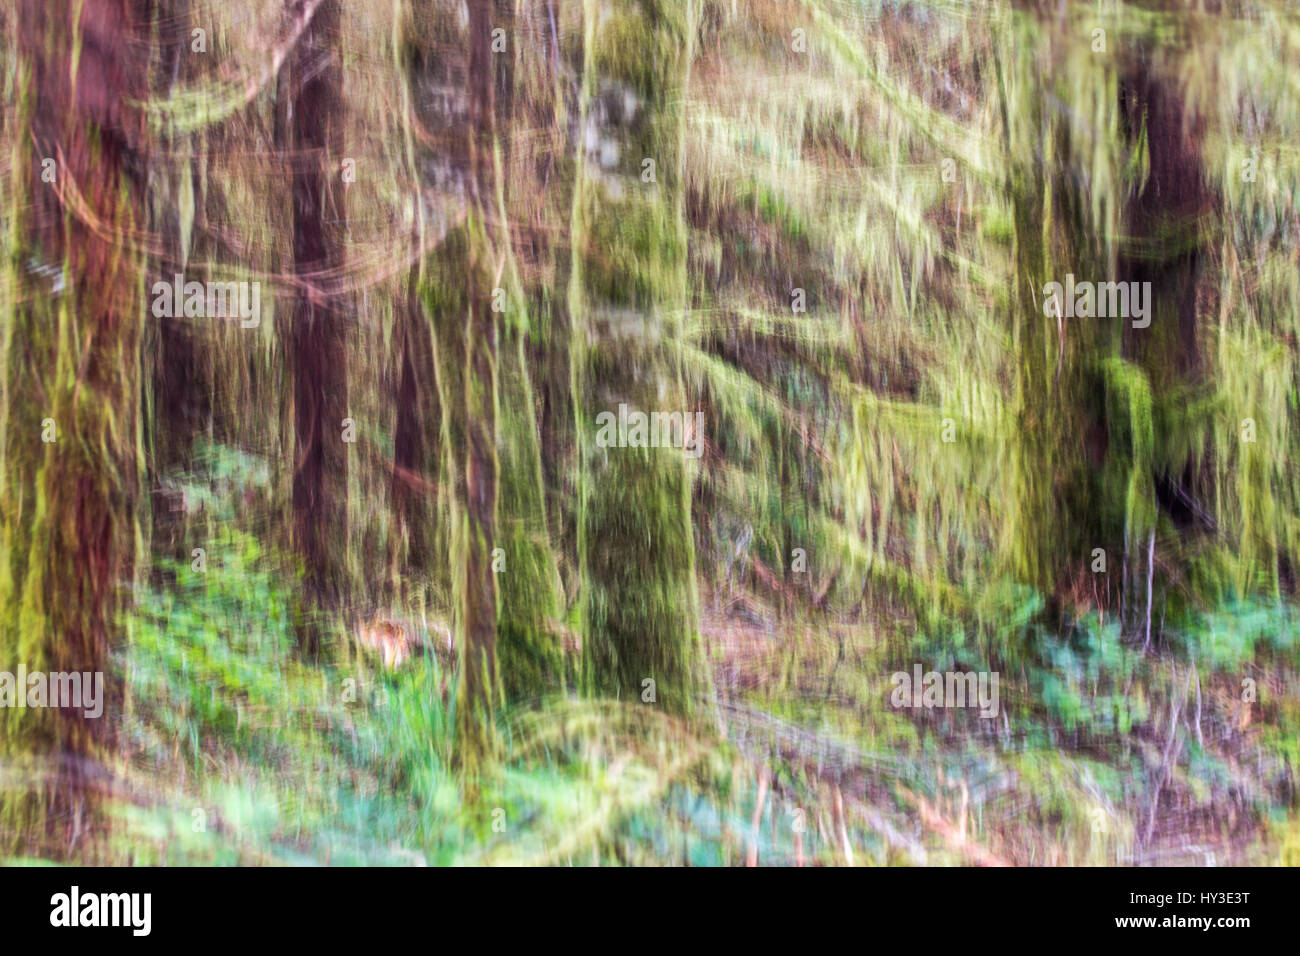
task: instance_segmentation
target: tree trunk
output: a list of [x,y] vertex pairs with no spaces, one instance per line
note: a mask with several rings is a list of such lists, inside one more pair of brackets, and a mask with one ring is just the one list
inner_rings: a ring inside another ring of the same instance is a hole
[[[345,257],[345,211],[339,170],[343,157],[342,75],[338,0],[323,0],[293,51],[290,79],[294,92],[289,146],[292,158],[293,244],[295,273],[310,287],[298,289],[291,319],[294,415],[297,445],[292,493],[296,547],[305,564],[305,597],[320,608],[338,608],[352,590],[348,587],[347,454],[343,420],[348,418],[346,313],[336,283]],[[309,626],[303,633],[305,648],[315,650],[320,630]]]
[[399,316],[401,365],[397,398],[391,502],[395,526],[394,541],[390,548],[390,567],[398,597],[411,590],[407,578],[414,576],[421,582],[433,571],[434,519],[437,512],[436,465],[440,458],[437,427],[441,414],[436,388],[432,340],[419,298],[420,268],[418,264],[411,272],[407,309]]
[[[498,230],[499,246],[506,263],[500,283],[504,310],[498,362],[500,478],[497,514],[499,543],[506,568],[497,578],[500,591],[498,629],[499,665],[504,691],[509,699],[531,699],[564,686],[571,674],[555,622],[560,615],[562,588],[548,519],[535,383],[547,390],[546,377],[551,367],[531,362],[529,340],[540,341],[555,330],[536,310],[546,284],[541,280],[525,285],[521,266],[536,266],[538,237],[528,232],[547,191],[538,174],[546,152],[538,134],[556,119],[548,97],[535,99],[538,84],[551,74],[551,61],[530,41],[534,30],[547,15],[540,5],[524,8],[518,20],[512,19],[509,4],[498,3],[495,25],[509,34],[509,48],[497,56],[497,113],[501,163],[498,209],[501,222],[511,224]],[[569,379],[566,361],[558,368],[566,391]],[[527,274],[537,277],[539,270],[532,267]],[[570,209],[571,199],[559,209]]]
[[[143,353],[150,364],[144,411],[144,430],[149,487],[156,492],[166,472],[188,467],[193,460],[195,441],[209,431],[213,420],[213,370],[209,330],[183,315],[148,315]],[[190,133],[166,132],[158,134],[156,155],[150,155],[150,188],[147,196],[149,231],[159,244],[148,265],[148,282],[172,282],[175,274],[187,273],[186,280],[205,281],[209,276],[194,274],[189,268],[195,243],[195,224],[202,221],[202,166],[207,128]],[[159,58],[150,84],[153,97],[166,101],[186,84],[194,82],[197,57],[191,54],[192,0],[163,0],[157,4]],[[188,564],[190,555],[189,517],[168,494],[150,494],[151,520],[149,548]],[[190,153],[199,154],[193,159],[183,158]]]
[[492,719],[497,700],[496,641],[498,598],[492,551],[496,548],[496,510],[498,490],[497,429],[497,319],[492,307],[492,288],[499,254],[493,247],[500,244],[503,225],[496,221],[495,122],[496,56],[492,51],[493,0],[471,0],[469,7],[469,87],[470,189],[468,219],[468,308],[465,337],[468,358],[464,383],[466,419],[465,508],[462,541],[463,576],[460,589],[462,631],[457,720],[458,758],[471,781],[497,749]]
[[575,331],[573,375],[579,448],[578,533],[582,596],[582,683],[587,693],[654,702],[674,712],[689,712],[703,685],[690,503],[691,481],[681,447],[599,447],[595,417],[626,403],[630,411],[692,414],[686,407],[675,343],[686,302],[686,232],[683,220],[682,103],[688,82],[695,27],[695,4],[687,0],[651,3],[587,0],[580,139],[581,143],[572,230],[573,262],[570,299]]
[[[17,9],[18,62],[14,191],[31,201],[14,223],[12,279],[17,293],[3,318],[3,455],[0,480],[0,659],[31,671],[103,673],[119,627],[121,588],[130,584],[138,535],[140,335],[146,305],[142,295],[143,122],[133,106],[146,98],[147,26],[137,20],[138,5],[124,0],[87,0],[83,3],[24,0]],[[5,792],[0,813],[0,853],[18,844],[30,855],[86,854],[78,845],[95,834],[95,754],[104,743],[117,694],[105,680],[106,707],[98,720],[86,717],[83,709],[0,710],[0,751],[8,767],[31,773],[30,788]],[[41,178],[51,168],[56,181]]]

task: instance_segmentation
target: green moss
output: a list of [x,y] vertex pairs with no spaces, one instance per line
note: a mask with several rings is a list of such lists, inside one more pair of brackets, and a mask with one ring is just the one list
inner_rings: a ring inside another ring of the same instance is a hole
[[[675,170],[681,120],[672,103],[689,76],[690,31],[683,28],[689,5],[679,2],[642,7],[620,2],[611,9],[589,2],[586,59],[589,69],[583,106],[584,123],[591,115],[593,93],[605,83],[631,80],[645,100],[630,126],[603,128],[601,135],[622,138],[622,146],[646,136],[660,144],[654,152],[664,173],[653,186],[625,177],[619,186],[629,197],[614,202],[600,181],[605,174],[580,164],[573,217],[574,262],[569,305],[580,334],[572,356],[579,451],[578,547],[582,586],[582,687],[590,694],[650,702],[679,714],[692,710],[705,683],[700,649],[689,475],[680,448],[602,448],[595,445],[595,416],[624,402],[642,412],[687,410],[672,344],[685,296],[686,252],[680,185]],[[638,336],[626,338],[615,312],[630,309],[640,314]],[[640,72],[629,78],[624,60],[638,63]]]
[[587,83],[623,83],[635,90],[644,103],[644,108],[656,117],[670,102],[689,66],[681,61],[691,50],[689,33],[692,27],[688,20],[690,5],[679,0],[617,0],[613,4],[601,0],[587,0],[585,14],[599,37],[588,49],[589,72],[585,75]]

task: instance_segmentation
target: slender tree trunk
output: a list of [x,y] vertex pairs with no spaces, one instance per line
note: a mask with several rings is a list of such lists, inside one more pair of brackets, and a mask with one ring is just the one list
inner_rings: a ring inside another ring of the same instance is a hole
[[[469,792],[492,766],[499,748],[492,716],[499,700],[496,655],[498,596],[493,564],[498,486],[497,437],[497,329],[492,304],[497,258],[492,249],[495,212],[495,57],[492,51],[493,8],[490,0],[470,2],[467,29],[461,29],[442,9],[431,3],[413,3],[406,56],[413,115],[428,137],[449,144],[445,152],[423,150],[416,160],[423,201],[432,217],[445,219],[446,235],[423,265],[418,293],[431,327],[441,421],[441,487],[445,498],[440,535],[450,576],[453,627],[460,656],[454,750]],[[463,208],[463,214],[447,215],[449,207]]]
[[505,570],[497,576],[500,592],[498,631],[500,667],[503,687],[508,698],[533,698],[562,687],[569,673],[556,625],[562,591],[547,520],[541,457],[532,384],[525,346],[525,333],[517,327],[507,329],[499,355],[500,411],[500,486],[498,502],[498,534]]
[[496,751],[490,725],[498,690],[529,697],[560,683],[562,652],[552,623],[558,595],[558,575],[549,546],[532,390],[525,356],[525,298],[511,253],[507,189],[501,171],[500,136],[512,132],[511,98],[517,37],[510,2],[472,3],[467,32],[435,4],[413,3],[404,52],[413,118],[425,142],[443,140],[450,147],[442,152],[422,150],[412,163],[423,194],[422,215],[436,231],[450,196],[459,200],[465,213],[421,266],[418,290],[432,328],[441,434],[442,549],[451,575],[454,627],[462,657],[458,751],[468,764],[479,762]]
[[[493,25],[508,34],[507,48],[497,55],[497,124],[499,145],[499,247],[506,263],[500,283],[504,310],[498,359],[500,479],[497,512],[499,545],[506,568],[497,578],[500,591],[498,626],[499,664],[503,687],[508,699],[530,699],[563,686],[571,673],[556,626],[563,593],[546,508],[545,484],[535,385],[539,381],[545,392],[547,368],[530,362],[529,339],[540,340],[550,329],[543,330],[535,306],[543,283],[525,284],[520,265],[536,265],[537,237],[527,231],[546,192],[538,176],[542,133],[556,118],[550,102],[535,102],[536,87],[528,86],[551,74],[550,61],[534,42],[539,15],[545,21],[544,4],[521,5],[518,20],[511,16],[510,4],[498,1]],[[568,376],[566,364],[562,380],[567,391]]]
[[[290,143],[292,161],[293,241],[295,273],[311,287],[298,290],[291,320],[294,411],[297,445],[292,497],[296,547],[305,563],[306,597],[325,608],[337,608],[348,595],[347,449],[343,420],[348,418],[346,313],[338,294],[337,279],[345,257],[345,212],[339,170],[343,156],[342,75],[338,0],[324,0],[294,49],[290,74],[293,97]],[[320,635],[311,627],[303,635],[310,650]]]
[[703,684],[690,502],[691,484],[682,449],[666,447],[600,447],[595,417],[626,403],[631,411],[679,413],[689,420],[674,344],[686,301],[686,232],[683,221],[682,104],[688,82],[695,27],[695,3],[685,0],[658,3],[587,0],[579,164],[572,225],[573,263],[570,297],[575,329],[573,369],[580,467],[578,530],[582,595],[582,681],[587,693],[650,701],[678,713],[690,710]]
[[496,546],[496,512],[498,489],[497,428],[498,327],[491,299],[500,254],[493,247],[503,226],[497,221],[495,160],[496,142],[496,56],[493,51],[493,0],[471,0],[469,7],[469,94],[470,188],[468,218],[468,307],[465,337],[468,359],[464,384],[466,421],[465,505],[462,536],[463,577],[460,588],[462,634],[457,717],[457,739],[460,762],[471,780],[497,749],[492,720],[497,700],[496,644],[498,593],[492,555]]
[[466,501],[465,485],[467,328],[470,225],[464,211],[470,192],[471,172],[467,84],[468,58],[464,53],[466,35],[444,8],[427,0],[415,0],[407,6],[402,53],[410,112],[409,125],[417,130],[409,148],[419,191],[418,232],[423,242],[431,242],[430,233],[441,237],[419,266],[416,289],[432,352],[437,433],[437,500],[429,504],[434,512],[432,552],[440,559],[433,564],[433,584],[440,590],[450,590],[449,606],[458,649],[464,644],[463,562]]
[[409,590],[405,579],[413,576],[422,582],[432,570],[434,519],[437,512],[436,467],[440,454],[437,424],[441,418],[430,333],[419,299],[420,267],[416,266],[409,280],[410,290],[407,309],[400,317],[400,377],[397,396],[391,500],[395,523],[395,539],[391,548],[390,565],[398,591]]
[[[1118,449],[1131,468],[1125,513],[1125,599],[1129,633],[1149,646],[1158,520],[1155,478],[1160,447],[1166,444],[1153,418],[1156,397],[1177,394],[1195,384],[1203,373],[1198,340],[1197,296],[1204,242],[1205,221],[1213,205],[1197,144],[1202,132],[1189,125],[1181,94],[1174,83],[1152,65],[1152,52],[1144,42],[1120,85],[1121,113],[1130,124],[1126,132],[1132,141],[1146,140],[1149,168],[1145,183],[1127,205],[1127,240],[1120,266],[1128,282],[1150,282],[1150,327],[1126,332],[1127,380],[1127,447]],[[1195,489],[1195,468],[1189,460],[1181,473],[1162,476]],[[1277,568],[1272,555],[1263,556],[1265,565]]]
[[[212,420],[212,360],[207,329],[183,315],[153,317],[147,317],[143,354],[152,361],[145,398],[145,436],[149,486],[156,491],[166,471],[192,463],[195,442],[209,430]],[[159,244],[148,265],[148,282],[172,282],[175,274],[189,271],[196,223],[202,219],[201,177],[197,174],[203,158],[185,158],[192,152],[200,153],[209,131],[202,129],[188,134],[164,133],[157,136],[157,153],[150,157],[149,230]],[[186,84],[194,81],[196,59],[191,50],[191,0],[161,0],[156,5],[159,54],[151,81],[151,94],[161,101],[169,98]],[[167,495],[153,493],[147,498],[151,506],[150,550],[157,547],[175,559],[189,562],[190,552],[189,516]],[[191,274],[186,278],[204,282],[208,277]]]

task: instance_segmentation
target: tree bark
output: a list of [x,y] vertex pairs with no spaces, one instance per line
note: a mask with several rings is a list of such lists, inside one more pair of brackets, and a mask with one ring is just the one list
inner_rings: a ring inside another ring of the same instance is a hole
[[498,749],[492,722],[497,699],[496,641],[498,594],[492,554],[496,546],[496,511],[498,490],[497,409],[498,327],[492,304],[493,277],[499,274],[494,238],[499,244],[502,227],[495,212],[496,84],[495,55],[492,49],[493,0],[471,0],[469,7],[469,92],[470,190],[467,228],[469,236],[468,301],[465,338],[468,354],[465,382],[466,440],[463,578],[460,587],[462,632],[457,723],[459,761],[470,781]]
[[686,232],[683,220],[682,104],[689,77],[695,27],[695,4],[686,0],[661,3],[587,0],[580,139],[581,143],[572,230],[573,258],[570,299],[575,331],[573,376],[579,448],[578,531],[582,595],[582,683],[587,693],[649,701],[678,713],[690,711],[705,682],[700,657],[698,603],[690,506],[691,482],[682,448],[597,446],[595,416],[627,404],[632,411],[692,414],[686,407],[675,343],[686,302]]
[[[0,661],[24,664],[29,671],[103,673],[118,632],[122,590],[133,576],[138,538],[140,338],[146,308],[142,293],[144,124],[134,105],[146,99],[148,24],[141,19],[143,5],[125,0],[87,0],[77,3],[24,0],[17,7],[18,66],[14,192],[27,198],[16,218],[11,273],[16,294],[3,317],[3,443],[0,473]],[[8,766],[30,774],[30,787],[0,795],[0,844],[34,855],[86,855],[82,845],[99,830],[89,782],[103,770],[96,765],[118,694],[105,680],[106,705],[99,719],[88,718],[82,709],[4,709],[0,714],[0,753]],[[55,182],[42,180],[42,170],[54,168]]]
[[[345,208],[339,179],[343,156],[342,76],[338,0],[324,0],[307,26],[293,52],[289,77],[294,91],[289,145],[292,165],[293,247],[295,273],[311,285],[297,291],[290,322],[296,451],[292,493],[295,545],[305,564],[305,597],[318,607],[337,608],[349,594],[347,498],[348,457],[343,422],[348,416],[347,316],[337,287],[326,277],[339,275],[345,258]],[[320,631],[309,625],[303,632],[304,649],[315,651]]]

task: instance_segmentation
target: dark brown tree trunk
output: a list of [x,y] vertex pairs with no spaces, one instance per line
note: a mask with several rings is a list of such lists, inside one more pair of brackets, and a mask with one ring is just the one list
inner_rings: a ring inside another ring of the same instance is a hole
[[[305,564],[305,598],[323,608],[337,608],[347,596],[347,446],[344,440],[344,419],[348,419],[346,314],[338,281],[345,254],[345,211],[339,173],[343,155],[342,77],[338,0],[324,0],[295,47],[290,72],[292,114],[289,145],[292,165],[293,243],[295,273],[304,286],[297,291],[291,322],[294,412],[297,446],[292,496],[296,547]],[[312,651],[319,636],[309,627],[303,634],[305,647]]]
[[440,409],[435,382],[431,336],[418,295],[418,268],[411,278],[407,311],[401,318],[400,348],[401,364],[396,406],[397,415],[394,436],[394,464],[390,498],[397,529],[392,562],[395,573],[410,572],[422,579],[430,569],[432,520],[436,502],[436,469],[430,465],[437,462]]
[[1145,184],[1129,209],[1129,231],[1131,238],[1124,266],[1129,280],[1152,282],[1152,302],[1157,310],[1150,327],[1138,340],[1150,344],[1148,351],[1158,363],[1172,357],[1167,371],[1174,375],[1196,375],[1201,363],[1197,338],[1196,295],[1205,221],[1213,205],[1199,153],[1197,130],[1189,127],[1180,94],[1168,79],[1160,76],[1144,61],[1125,79],[1123,108],[1130,122],[1130,136],[1136,139],[1145,127],[1150,167]]

